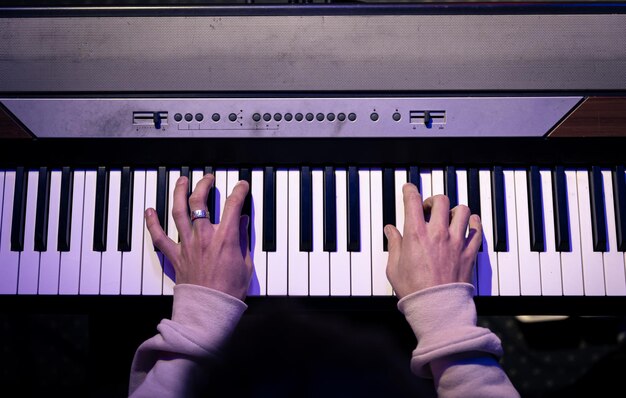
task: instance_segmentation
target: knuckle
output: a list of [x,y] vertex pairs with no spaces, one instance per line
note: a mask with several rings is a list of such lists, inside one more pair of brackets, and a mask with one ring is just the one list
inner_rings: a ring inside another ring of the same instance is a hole
[[182,207],[174,207],[172,210],[172,214],[174,217],[175,218],[179,218],[186,217],[187,215],[187,210]]

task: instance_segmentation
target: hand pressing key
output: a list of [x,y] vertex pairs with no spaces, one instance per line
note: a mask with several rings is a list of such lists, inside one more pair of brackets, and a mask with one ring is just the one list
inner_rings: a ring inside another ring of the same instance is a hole
[[[477,215],[470,215],[470,209],[464,205],[459,205],[451,210],[448,197],[444,195],[437,195],[429,198],[422,202],[422,198],[415,185],[409,183],[403,186],[403,195],[405,219],[403,235],[392,225],[385,226],[384,231],[388,240],[389,255],[386,274],[398,297],[401,298],[414,292],[438,285],[457,282],[471,282],[472,270],[475,259],[482,240],[482,226]],[[469,236],[464,236],[469,222]]]
[[[176,273],[176,284],[195,284],[221,291],[244,301],[249,286],[253,267],[249,249],[247,229],[249,218],[241,215],[241,210],[249,188],[247,181],[239,181],[226,201],[221,222],[213,225],[208,218],[198,218],[192,222],[187,209],[187,195],[188,179],[180,176],[175,185],[172,213],[180,238],[180,243],[176,243],[166,235],[159,223],[155,210],[150,208],[145,211],[147,227],[154,244],[171,262]],[[207,198],[214,181],[213,174],[207,174],[197,184],[189,199],[189,210],[207,210]]]

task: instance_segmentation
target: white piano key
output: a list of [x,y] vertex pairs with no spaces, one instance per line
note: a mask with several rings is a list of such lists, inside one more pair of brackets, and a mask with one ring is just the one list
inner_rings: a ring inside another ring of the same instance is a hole
[[438,195],[442,195],[445,193],[444,174],[444,169],[432,169],[431,175],[432,177],[432,196]]
[[372,238],[370,229],[371,224],[370,209],[370,172],[368,169],[358,170],[359,178],[360,222],[360,252],[350,252],[351,276],[352,285],[350,293],[354,296],[368,296],[372,294],[372,275],[371,240]]
[[109,173],[109,196],[108,200],[106,250],[102,254],[101,277],[100,294],[111,295],[115,295],[120,294],[121,285],[122,259],[122,253],[118,249],[118,240],[120,208],[121,170],[111,170]]
[[300,251],[299,237],[300,231],[300,171],[296,169],[289,169],[288,174],[288,254],[288,295],[293,296],[309,295],[309,271],[308,252]]
[[429,197],[433,196],[432,191],[432,176],[430,170],[426,169],[420,169],[420,177],[421,191],[422,199],[425,200]]
[[561,264],[560,254],[556,251],[553,198],[552,189],[552,176],[550,170],[540,170],[541,183],[542,187],[542,200],[543,212],[545,248],[544,252],[539,253],[541,275],[542,295],[563,295],[562,285]]
[[480,296],[495,296],[499,295],[499,285],[498,256],[494,250],[493,233],[492,201],[491,194],[491,172],[487,169],[481,169],[479,172],[480,196],[481,218],[483,229],[483,241],[482,243],[483,251],[478,253],[476,266],[477,270],[479,293]]
[[516,296],[520,294],[519,270],[517,247],[517,231],[516,214],[515,187],[514,170],[504,170],[505,212],[507,231],[507,252],[497,252],[498,258],[499,281],[500,295],[509,295]]
[[591,215],[591,210],[589,188],[589,179],[587,170],[577,170],[578,203],[579,207],[580,236],[582,256],[584,289],[585,295],[592,296],[605,295],[604,269],[602,253],[593,251]]
[[570,228],[570,232],[571,252],[561,252],[561,266],[563,286],[563,294],[567,296],[580,295],[584,295],[583,282],[583,274],[581,252],[580,229],[578,203],[578,196],[576,170],[565,170],[568,207],[568,216]]
[[239,170],[237,169],[228,169],[227,172],[227,182],[226,186],[227,198],[232,192],[232,191],[239,180]]
[[70,251],[61,253],[60,264],[59,294],[68,295],[76,295],[79,293],[81,254],[83,243],[82,235],[83,233],[83,217],[85,190],[85,171],[74,170],[73,179],[72,202],[71,212]]
[[276,189],[276,252],[267,252],[267,289],[268,295],[277,295],[284,296],[288,294],[288,214],[287,208],[288,204],[288,171],[284,169],[279,169],[275,171]]
[[[463,169],[456,169],[457,185],[458,204],[468,206],[468,183],[467,170]],[[471,283],[475,286],[474,295],[478,295],[477,269],[475,263],[472,272],[472,278]],[[466,230],[466,238],[468,237],[469,231],[469,224]]]
[[192,193],[195,188],[197,184],[203,177],[203,170],[199,169],[193,169],[191,173],[191,185]]
[[336,181],[336,186],[337,242],[337,252],[330,252],[330,288],[332,296],[346,296],[350,295],[351,282],[350,279],[350,256],[347,250],[347,173],[345,169],[336,169],[335,173]]
[[249,290],[247,295],[254,296],[263,296],[267,294],[267,253],[262,250],[263,234],[263,169],[253,169],[251,175],[251,193],[252,197],[251,206],[251,238],[250,247],[254,268]]
[[371,243],[372,269],[372,294],[376,296],[388,296],[392,295],[393,291],[386,274],[386,270],[388,258],[388,252],[383,251],[383,227],[382,184],[382,173],[381,169],[371,169],[370,173],[371,227],[371,234],[372,238]]
[[403,185],[407,183],[407,173],[406,169],[396,169],[394,174],[395,190],[395,199],[396,221],[396,227],[401,234],[405,233],[404,232],[404,210],[403,191],[402,189]]
[[41,253],[40,265],[39,286],[38,290],[39,294],[58,294],[59,288],[60,253],[57,249],[58,231],[58,226],[60,207],[61,171],[51,171],[50,180],[50,196],[48,220],[47,250]]
[[605,273],[605,283],[607,296],[621,296],[626,295],[626,280],[624,259],[624,255],[618,251],[617,244],[615,214],[612,178],[611,170],[601,170],[603,180],[605,204],[607,224],[607,241],[608,251],[603,253],[603,258]]
[[[168,204],[167,215],[168,219],[167,226],[167,236],[178,244],[179,238],[178,231],[174,219],[172,210],[174,202],[174,191],[177,181],[180,176],[180,169],[173,169],[169,171],[168,182]],[[163,278],[162,295],[172,295],[173,293],[174,282],[168,275],[168,269],[172,274],[171,264],[167,258],[163,254]]]
[[38,171],[28,171],[27,197],[25,222],[24,243],[23,251],[20,254],[18,284],[18,294],[37,294],[38,286],[39,271],[40,253],[34,250],[34,234],[36,215],[37,194],[38,188]]
[[329,253],[323,251],[323,171],[315,168],[312,172],[312,196],[313,201],[312,205],[313,221],[313,249],[309,254],[309,271],[310,295],[321,296],[328,296],[330,293],[330,257]]
[[81,254],[80,285],[79,284],[80,294],[99,294],[100,290],[101,256],[102,257],[101,253],[93,250],[94,228],[95,207],[96,197],[96,188],[97,172],[89,170],[85,172],[85,188],[83,214],[82,245]]
[[142,283],[142,264],[144,233],[145,195],[146,174],[145,170],[134,170],[133,183],[133,195],[132,210],[131,251],[122,253],[122,268],[121,295],[140,295]]
[[[163,268],[164,255],[160,252],[156,252],[149,232],[144,219],[141,225],[144,230],[143,249],[142,286],[142,295],[161,295],[163,290],[163,277],[164,273]],[[150,208],[155,209],[156,205],[157,177],[157,170],[146,170],[145,199],[144,209]]]
[[7,171],[0,174],[2,178],[0,178],[3,196],[2,207],[2,218],[0,226],[0,294],[15,294],[17,289],[19,262],[19,252],[15,252],[11,251],[11,238],[12,216],[15,182],[15,171]]
[[227,194],[227,170],[221,169],[215,171],[215,183],[214,183],[216,207],[216,213],[214,217],[215,224],[219,224],[221,220],[222,213],[224,206]]
[[515,170],[515,185],[516,197],[517,219],[517,242],[509,242],[517,245],[519,261],[520,283],[520,289],[521,295],[541,295],[542,291],[540,265],[538,252],[531,251],[530,236],[529,201],[528,202],[527,170]]

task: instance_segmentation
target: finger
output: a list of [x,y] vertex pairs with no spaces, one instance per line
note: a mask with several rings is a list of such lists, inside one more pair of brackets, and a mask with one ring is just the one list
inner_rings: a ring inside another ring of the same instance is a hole
[[158,218],[154,209],[148,208],[145,213],[146,225],[151,237],[153,243],[168,259],[173,260],[176,250],[177,244],[167,236],[160,224]]
[[188,211],[187,199],[188,185],[188,179],[185,177],[179,177],[174,188],[173,199],[172,213],[181,241],[185,241],[190,237],[192,229],[190,218]]
[[424,211],[423,207],[422,198],[417,188],[414,184],[408,183],[403,185],[403,193],[404,211],[405,215],[403,236],[407,236],[407,233],[412,232],[420,233],[425,227]]
[[[214,178],[213,174],[206,174],[203,178],[199,180],[189,198],[189,208],[192,212],[196,210],[204,210],[208,212],[208,207],[207,203],[210,190],[213,186]],[[202,234],[211,229],[210,219],[208,218],[197,219],[192,222],[192,225],[195,226],[197,232]]]
[[387,238],[388,242],[388,252],[387,273],[388,278],[389,276],[390,270],[395,268],[399,261],[401,252],[402,240],[402,236],[396,227],[390,224],[384,227],[384,233]]
[[429,224],[439,226],[447,230],[449,226],[449,221],[450,205],[449,198],[444,195],[436,195],[431,197],[430,197],[424,201],[424,211],[429,213]]
[[231,194],[227,197],[224,208],[221,224],[221,228],[226,228],[232,231],[237,231],[239,227],[239,221],[243,204],[248,193],[249,187],[247,181],[241,179],[235,186]]
[[461,238],[465,238],[465,232],[466,232],[471,213],[469,207],[462,205],[458,205],[450,211],[450,231],[453,236]]
[[479,216],[474,214],[469,219],[469,225],[470,233],[466,241],[466,247],[474,257],[479,249],[481,245],[483,238],[483,233],[482,224]]

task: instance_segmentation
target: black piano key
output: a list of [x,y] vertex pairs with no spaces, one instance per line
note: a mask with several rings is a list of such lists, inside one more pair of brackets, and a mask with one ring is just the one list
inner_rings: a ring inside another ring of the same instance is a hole
[[612,171],[613,189],[616,223],[616,228],[617,246],[618,250],[623,252],[626,251],[626,187],[624,166],[618,166]]
[[458,195],[457,184],[456,171],[455,167],[451,166],[447,166],[445,170],[444,177],[444,183],[445,195],[448,196],[450,203],[450,208],[452,209],[458,205]]
[[350,252],[356,252],[360,251],[360,212],[359,175],[356,167],[349,167],[348,170],[347,203],[347,250]]
[[323,250],[327,252],[333,252],[337,251],[337,247],[336,200],[336,181],[333,167],[324,167],[323,192]]
[[312,190],[312,175],[310,167],[306,166],[302,166],[300,172],[300,205],[299,203],[300,217],[299,223],[300,229],[299,233],[300,239],[300,246],[299,250],[303,252],[311,252],[313,249],[313,241],[312,237],[313,233],[313,218],[312,203],[313,199]]
[[133,189],[134,185],[134,174],[130,167],[123,167],[121,171],[120,202],[120,206],[118,238],[118,251],[127,252],[131,250],[132,230]]
[[25,216],[26,210],[28,170],[25,170],[23,166],[16,169],[15,185],[12,218],[11,241],[11,251],[23,251],[24,247]]
[[471,214],[476,214],[480,217],[481,213],[480,204],[481,204],[480,195],[479,172],[478,168],[470,168],[467,175],[468,179],[467,183],[468,185],[468,207],[470,208]]
[[552,181],[555,230],[556,251],[568,252],[571,250],[569,229],[569,217],[566,182],[566,178],[563,166],[557,166],[552,171]]
[[102,252],[107,250],[106,249],[108,215],[108,200],[109,174],[105,167],[98,167],[97,171],[96,190],[96,197],[94,221],[94,227],[93,250]]
[[[215,223],[215,219],[216,209],[215,205],[216,201],[215,192],[215,185],[214,183],[209,193],[207,200],[207,207],[209,211],[209,218],[211,223]],[[214,170],[212,166],[206,166],[203,171],[203,175],[214,174]]]
[[544,229],[543,218],[543,210],[542,195],[541,178],[539,168],[536,166],[531,166],[527,173],[527,190],[529,209],[530,247],[531,251],[540,252],[545,251]]
[[50,193],[50,172],[47,167],[40,167],[38,175],[38,185],[36,210],[35,229],[34,243],[35,251],[43,252],[47,250],[48,224]]
[[507,232],[506,223],[505,200],[504,177],[502,166],[494,166],[491,177],[492,177],[492,201],[494,244],[494,251],[499,252],[503,252],[507,251]]
[[[251,170],[248,168],[241,168],[239,171],[239,180],[243,180],[248,182],[249,188],[248,194],[247,194],[243,204],[241,214],[246,215],[251,219],[252,215],[251,210],[251,189],[252,185],[251,181]],[[248,236],[248,242],[251,242],[251,238],[252,222],[250,221],[247,228]]]
[[167,231],[167,217],[168,195],[168,176],[169,174],[166,167],[160,166],[157,170],[157,186],[156,207],[156,211],[160,224],[164,231]]
[[[395,215],[396,211],[395,206],[395,184],[394,169],[390,168],[384,168],[382,175],[382,184],[383,192],[382,190],[383,199],[382,197],[383,213],[383,227],[389,224],[394,225],[396,224]],[[383,232],[383,247],[384,251],[388,251],[388,244],[386,236],[385,237]]]
[[272,167],[265,167],[264,171],[263,204],[263,235],[262,250],[268,252],[276,252],[276,184],[275,169]]
[[415,166],[410,166],[408,172],[408,182],[409,182],[415,185],[420,193],[421,193],[421,180],[420,176],[419,167]]
[[604,196],[601,169],[594,165],[589,176],[591,212],[593,243],[594,251],[602,251],[603,252],[607,250],[607,230],[606,225]]
[[181,177],[185,177],[188,179],[188,183],[187,198],[190,196],[193,189],[192,184],[192,178],[190,168],[186,166],[182,166],[180,171],[180,175]]
[[242,215],[247,215],[251,218],[251,170],[248,168],[241,168],[239,171],[239,180],[243,180],[248,182],[250,189],[245,199],[242,209]]
[[73,194],[73,172],[70,167],[63,167],[61,173],[61,181],[60,202],[58,230],[57,250],[61,252],[66,252],[70,250],[71,236],[71,221]]

